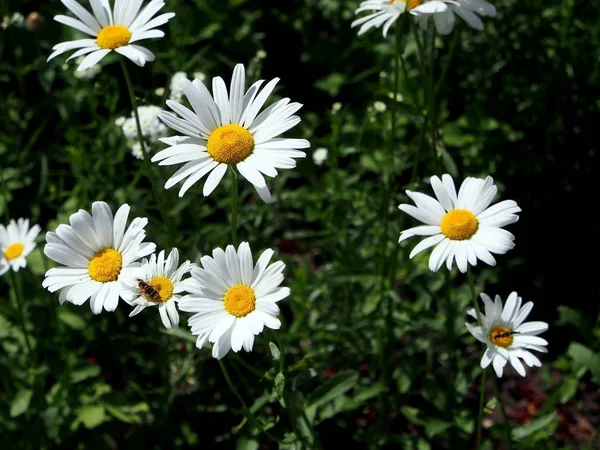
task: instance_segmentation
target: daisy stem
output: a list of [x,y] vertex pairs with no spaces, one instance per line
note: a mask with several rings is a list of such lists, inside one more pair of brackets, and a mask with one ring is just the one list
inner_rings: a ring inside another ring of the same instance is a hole
[[169,241],[171,241],[171,233],[173,229],[169,222],[169,217],[165,208],[161,191],[156,185],[156,178],[154,175],[151,164],[149,151],[145,144],[140,122],[136,97],[130,75],[125,62],[123,58],[119,58],[128,90],[133,111],[135,120],[138,138],[143,156],[143,162],[146,174],[150,182],[153,193],[163,220],[167,228],[169,235]]
[[505,432],[506,438],[505,436],[506,442],[508,446],[508,450],[512,450],[512,445],[510,425],[508,419],[504,403],[502,399],[500,390],[499,385],[499,381],[497,378],[494,383],[493,382],[496,397],[500,405],[502,414],[503,416],[504,424],[503,428]]
[[225,365],[222,360],[218,360],[219,365],[224,376],[231,390],[239,400],[242,406],[245,415],[249,423],[264,433],[268,437],[275,442],[279,442],[279,439],[267,431],[262,428],[257,422],[251,411],[238,391],[235,387],[232,381]]
[[7,225],[10,221],[10,217],[8,209],[8,198],[9,192],[4,180],[4,176],[3,171],[4,170],[0,169],[0,192],[3,203],[3,210]]
[[477,296],[475,290],[475,286],[472,273],[470,267],[468,267],[467,274],[468,283],[470,287],[471,295],[472,300],[476,311],[478,324],[481,325],[481,314],[477,299]]
[[481,442],[482,430],[482,421],[484,408],[485,392],[485,386],[487,370],[483,370],[481,378],[480,390],[479,409],[477,423],[477,427],[476,450],[479,450]]
[[232,196],[231,219],[231,234],[233,246],[238,246],[237,225],[238,227],[238,205],[239,201],[238,186],[238,177],[236,169],[230,165],[230,167],[232,174]]
[[430,21],[428,29],[430,45],[429,59],[429,78],[428,76],[429,99],[428,116],[430,121],[433,157],[434,167],[434,171],[437,172],[437,161],[438,157],[437,152],[437,122],[436,99],[436,94],[434,74],[435,56],[435,51],[436,29],[432,22]]
[[15,296],[17,303],[17,308],[19,311],[19,315],[20,323],[26,346],[29,357],[32,363],[34,355],[28,331],[27,331],[25,315],[25,303],[23,299],[22,290],[21,280],[18,274],[13,273],[12,269],[9,269],[8,271],[11,282],[13,292]]

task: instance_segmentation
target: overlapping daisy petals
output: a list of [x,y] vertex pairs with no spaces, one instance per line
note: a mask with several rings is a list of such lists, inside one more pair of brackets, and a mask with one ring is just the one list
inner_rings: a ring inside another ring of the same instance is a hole
[[[525,376],[526,372],[521,360],[529,367],[541,367],[541,361],[529,351],[547,352],[546,346],[548,342],[537,335],[548,329],[548,324],[540,321],[524,322],[533,308],[533,302],[522,303],[522,299],[516,292],[512,292],[503,307],[501,298],[497,295],[494,300],[482,292],[480,296],[484,304],[484,310],[481,314],[481,325],[475,326],[468,323],[465,324],[469,332],[479,341],[486,344],[487,348],[481,359],[481,367],[486,369],[491,363],[497,376],[502,377],[505,364],[510,363],[521,376]],[[512,341],[508,347],[497,346],[490,340],[490,334],[495,327],[503,327],[513,332]],[[477,318],[475,310],[471,310],[467,313],[472,317]]]
[[479,16],[488,17],[493,17],[497,14],[494,6],[484,0],[430,0],[410,10],[410,13],[415,16],[417,21],[422,28],[426,28],[429,17],[433,17],[434,22],[437,32],[443,35],[449,34],[453,29],[455,21],[455,14],[462,18],[469,26],[479,31],[483,31],[484,25]]
[[[230,245],[224,250],[218,248],[213,251],[212,256],[201,257],[201,267],[192,269],[192,278],[186,280],[184,288],[191,293],[180,299],[179,308],[183,311],[195,313],[188,321],[192,333],[198,336],[196,346],[201,349],[206,342],[213,343],[212,357],[220,359],[231,350],[237,352],[241,350],[252,351],[254,336],[260,334],[265,326],[272,329],[279,329],[281,323],[277,317],[279,310],[277,303],[291,294],[289,288],[280,286],[284,278],[282,272],[285,266],[281,261],[268,265],[274,252],[270,249],[263,252],[254,265],[249,244],[243,241],[237,249]],[[225,309],[224,296],[229,289],[239,285],[249,287],[255,294],[255,309],[243,317],[237,317],[231,314]]]
[[267,202],[272,199],[264,176],[277,177],[277,169],[290,169],[296,166],[295,158],[302,158],[307,155],[299,149],[309,148],[310,144],[306,139],[278,138],[284,133],[299,123],[301,119],[294,114],[303,106],[284,97],[259,113],[280,79],[273,79],[262,88],[263,80],[257,81],[245,92],[245,70],[243,64],[237,64],[228,90],[222,77],[213,78],[212,95],[202,81],[197,79],[192,82],[183,79],[182,88],[192,110],[174,101],[167,101],[167,106],[174,112],[162,112],[159,116],[162,121],[181,135],[161,140],[171,147],[157,153],[151,160],[162,165],[172,165],[185,163],[165,184],[166,189],[184,180],[178,195],[182,196],[197,182],[208,175],[203,190],[204,197],[210,195],[226,173],[227,165],[217,161],[207,152],[207,141],[214,130],[225,125],[236,124],[247,129],[253,135],[254,147],[250,155],[235,165],[240,174],[252,184],[263,201]]
[[[451,270],[454,260],[461,272],[465,273],[469,265],[475,266],[479,260],[494,267],[496,261],[492,254],[503,254],[514,247],[514,235],[501,227],[517,222],[520,217],[516,214],[521,211],[516,202],[509,199],[490,206],[497,193],[497,189],[491,176],[484,179],[466,177],[457,193],[452,176],[445,174],[440,178],[436,176],[431,177],[431,185],[436,198],[418,192],[406,191],[406,193],[416,205],[404,204],[399,205],[399,209],[425,224],[402,231],[399,238],[399,243],[413,236],[426,236],[409,254],[410,259],[422,251],[435,246],[429,260],[429,269],[435,272],[445,263],[447,268]],[[467,210],[474,215],[478,223],[477,230],[468,240],[453,240],[443,234],[441,227],[442,220],[447,213],[456,209]]]
[[132,43],[142,40],[160,38],[164,36],[164,32],[155,28],[165,24],[174,17],[175,13],[167,13],[154,17],[165,5],[164,0],[152,0],[145,8],[140,11],[143,0],[115,0],[114,14],[107,0],[90,0],[93,15],[75,0],[60,0],[75,17],[60,15],[55,16],[54,20],[89,35],[95,39],[81,39],[59,43],[53,47],[53,51],[46,61],[68,51],[78,49],[68,60],[87,54],[76,70],[83,71],[95,65],[113,50],[102,48],[96,43],[98,35],[104,27],[117,24],[126,27],[132,35],[126,45],[115,48],[114,51],[126,57],[139,66],[143,66],[156,58],[148,49]]
[[[41,230],[40,226],[36,224],[29,228],[29,219],[19,218],[16,222],[13,218],[6,227],[0,224],[0,276],[10,270],[17,271],[27,266],[27,256],[36,248],[35,240]],[[8,260],[5,253],[7,249],[14,245],[22,245],[20,253]]]
[[[130,208],[126,203],[120,207],[114,217],[110,208],[105,202],[93,202],[91,216],[86,210],[80,210],[69,217],[69,225],[59,225],[55,232],[47,232],[46,237],[47,244],[44,249],[45,255],[62,266],[47,271],[42,286],[52,292],[61,291],[58,301],[62,304],[67,301],[80,306],[90,298],[90,307],[95,314],[99,314],[102,310],[113,311],[117,306],[120,293],[139,276],[140,264],[135,261],[154,252],[156,244],[144,242],[147,218],[135,218],[126,229],[126,223]],[[116,281],[102,283],[92,279],[88,270],[91,260],[96,253],[107,248],[116,250],[122,257],[122,265]]]

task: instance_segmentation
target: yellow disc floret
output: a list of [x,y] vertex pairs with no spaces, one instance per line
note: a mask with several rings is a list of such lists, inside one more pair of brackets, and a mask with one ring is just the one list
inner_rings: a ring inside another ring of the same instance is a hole
[[94,280],[102,283],[116,281],[122,268],[122,257],[119,252],[111,248],[107,248],[96,253],[92,258],[88,267],[88,272],[91,278]]
[[506,348],[510,346],[513,342],[513,335],[516,333],[504,326],[497,326],[492,329],[489,334],[489,338],[492,343],[496,346]]
[[5,250],[4,254],[5,258],[9,261],[13,260],[17,258],[22,254],[24,249],[24,245],[22,243],[18,242],[11,245]]
[[103,49],[109,49],[113,50],[129,43],[132,35],[128,28],[122,25],[107,25],[98,34],[96,42],[99,47]]
[[173,296],[174,286],[172,282],[169,278],[162,276],[158,276],[151,279],[149,283],[154,289],[158,293],[158,298],[150,298],[146,297],[150,301],[159,302],[163,303],[167,301]]
[[246,285],[239,284],[230,288],[226,293],[224,297],[224,305],[227,312],[237,317],[244,317],[254,311],[256,306],[256,297],[253,289]]
[[473,213],[467,210],[460,209],[456,209],[445,214],[440,225],[442,233],[451,240],[458,240],[458,241],[470,239],[478,230],[479,222]]
[[228,124],[215,129],[210,135],[207,144],[207,151],[212,156],[215,161],[226,164],[236,164],[246,159],[252,152],[254,148],[254,139],[251,133],[245,128],[236,124]]
[[408,0],[408,3],[407,0],[391,0],[389,5],[391,5],[396,2],[408,4],[407,9],[410,10],[422,4],[424,0]]

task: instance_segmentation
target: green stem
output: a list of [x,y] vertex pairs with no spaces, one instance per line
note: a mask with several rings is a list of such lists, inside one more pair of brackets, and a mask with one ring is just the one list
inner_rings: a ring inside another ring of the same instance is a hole
[[481,377],[480,394],[479,405],[479,409],[477,423],[477,431],[476,446],[476,450],[479,450],[481,442],[482,430],[482,421],[484,408],[485,392],[485,384],[487,371],[484,370]]
[[123,72],[129,94],[135,120],[138,138],[142,150],[144,167],[146,175],[150,182],[155,199],[157,203],[161,215],[168,232],[169,241],[172,241],[171,234],[174,228],[170,224],[170,218],[166,210],[163,200],[162,192],[156,184],[156,178],[154,175],[150,159],[150,154],[145,143],[139,117],[137,101],[130,75],[125,62],[123,58],[119,58]]
[[279,439],[264,429],[258,424],[256,419],[241,396],[239,392],[235,387],[231,379],[227,369],[223,361],[222,360],[218,360],[219,365],[226,381],[228,383],[229,387],[241,403],[244,413],[249,423],[265,434],[268,437],[275,442],[279,442]]
[[481,314],[475,290],[475,284],[473,278],[472,272],[470,266],[469,266],[467,271],[467,275],[468,283],[470,287],[472,301],[477,315],[477,321],[481,326]]
[[436,97],[434,73],[435,55],[435,41],[436,33],[434,24],[430,22],[428,30],[429,34],[430,47],[429,56],[429,70],[428,83],[427,83],[429,92],[428,99],[429,101],[428,114],[430,125],[432,144],[432,150],[434,166],[434,171],[437,172],[437,161],[438,157],[437,146],[437,122]]
[[9,192],[4,180],[4,176],[3,171],[5,169],[0,169],[0,193],[2,200],[4,204],[4,214],[6,221],[7,225],[10,221],[10,215],[8,209],[8,198]]
[[504,403],[502,399],[500,390],[499,385],[499,381],[497,378],[494,383],[493,382],[496,397],[500,405],[502,414],[503,416],[504,424],[503,428],[506,436],[505,435],[506,442],[508,446],[508,450],[511,450],[512,448],[511,429]]
[[237,172],[233,166],[229,166],[231,170],[232,174],[232,196],[231,219],[231,232],[232,242],[235,247],[239,246],[238,245],[237,227],[238,225],[238,205],[239,201],[238,186],[238,177]]
[[8,272],[11,282],[12,287],[17,303],[17,308],[19,311],[19,315],[20,323],[24,337],[29,359],[33,364],[34,356],[33,347],[32,347],[26,325],[25,308],[25,303],[22,294],[22,288],[19,275],[13,273],[12,269],[9,269]]
[[435,90],[437,96],[445,79],[447,75],[452,60],[454,56],[457,44],[460,34],[462,27],[457,27],[454,31],[454,35],[450,46],[450,50],[441,74],[436,84],[436,88]]

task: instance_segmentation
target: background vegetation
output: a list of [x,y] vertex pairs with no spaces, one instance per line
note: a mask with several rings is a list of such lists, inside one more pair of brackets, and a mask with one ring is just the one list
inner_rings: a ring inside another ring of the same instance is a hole
[[[42,290],[41,279],[49,263],[43,256],[43,232],[26,271],[19,273],[27,301],[25,312],[15,307],[7,276],[0,278],[0,449],[234,448],[239,449],[360,448],[420,449],[473,448],[482,348],[463,328],[470,297],[466,279],[458,272],[430,274],[426,254],[408,261],[411,244],[397,246],[393,237],[409,224],[394,206],[407,200],[404,188],[427,190],[429,176],[446,172],[461,177],[492,175],[501,187],[502,197],[516,200],[523,211],[512,229],[517,246],[493,268],[477,268],[478,290],[506,297],[513,290],[536,304],[532,317],[549,322],[549,353],[541,370],[530,370],[524,380],[509,369],[500,384],[517,449],[600,449],[600,330],[595,245],[598,241],[596,161],[600,90],[600,20],[593,3],[506,0],[495,5],[499,11],[480,34],[459,23],[450,37],[437,39],[436,74],[445,65],[455,36],[454,57],[440,92],[441,157],[423,151],[415,169],[413,157],[423,123],[412,97],[423,98],[414,45],[408,40],[404,51],[410,78],[402,82],[393,197],[393,205],[379,205],[390,133],[388,113],[392,105],[393,37],[384,40],[377,30],[359,38],[350,26],[358,1],[324,0],[171,0],[165,8],[178,14],[164,29],[167,37],[149,44],[158,60],[143,69],[130,66],[142,104],[164,105],[171,76],[177,71],[229,78],[234,63],[245,63],[249,79],[282,77],[277,95],[305,104],[293,136],[309,138],[313,148],[295,170],[284,171],[273,183],[274,204],[263,205],[249,184],[242,184],[241,239],[249,240],[255,253],[270,246],[287,265],[286,284],[293,292],[282,307],[284,324],[276,342],[268,333],[257,339],[254,353],[227,356],[236,384],[262,424],[280,442],[274,442],[244,420],[238,400],[230,391],[209,351],[198,351],[184,324],[168,334],[151,311],[129,320],[127,305],[121,304],[114,314],[93,315],[86,306],[58,305],[57,297]],[[132,205],[132,215],[149,217],[148,236],[160,248],[178,247],[184,258],[197,261],[202,254],[229,243],[227,180],[207,199],[197,185],[181,200],[175,187],[166,193],[175,230],[165,229],[140,163],[131,154],[115,119],[132,113],[117,59],[107,58],[94,80],[75,78],[73,63],[64,68],[64,57],[45,63],[53,45],[70,37],[69,30],[51,19],[65,10],[59,1],[8,0],[0,3],[0,16],[38,12],[38,20],[0,30],[0,167],[7,189],[7,204],[0,200],[0,216],[27,217],[49,231],[95,200]],[[502,420],[491,383],[486,387],[485,448],[504,449]],[[379,289],[382,252],[399,252],[388,292],[394,312],[389,323],[382,322],[382,297]],[[380,211],[393,206],[389,248],[384,247]],[[319,167],[310,156],[317,147],[329,148],[329,158]],[[20,313],[32,338],[33,353],[26,352]],[[378,342],[384,329],[389,337],[383,362]],[[154,172],[162,184],[174,170],[162,167]],[[270,339],[286,358],[272,358]],[[376,101],[386,104],[386,113],[373,108]],[[285,388],[277,375],[284,366]]]

